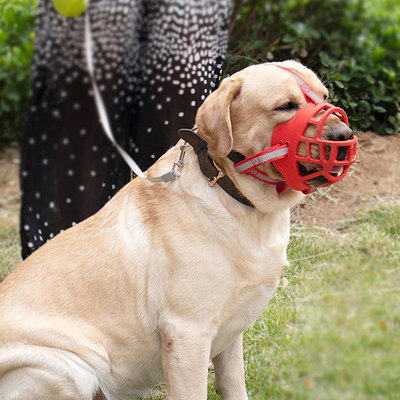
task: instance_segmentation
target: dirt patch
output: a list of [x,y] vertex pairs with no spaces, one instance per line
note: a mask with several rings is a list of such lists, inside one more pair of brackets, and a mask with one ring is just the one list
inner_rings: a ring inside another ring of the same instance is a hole
[[342,220],[350,218],[356,214],[359,210],[372,207],[380,202],[400,198],[400,163],[398,159],[400,152],[400,136],[379,136],[371,132],[358,132],[359,143],[357,153],[357,162],[353,165],[348,174],[343,180],[327,188],[320,190],[316,193],[307,197],[304,203],[292,212],[292,220],[300,224],[313,224],[328,227],[332,227]]
[[[380,202],[400,198],[400,163],[398,159],[400,152],[400,136],[391,136],[383,137],[370,132],[359,132],[358,157],[357,161],[343,181],[306,197],[305,202],[292,211],[292,220],[296,223],[304,225],[312,224],[327,227],[333,227],[339,222],[352,217],[361,209],[372,207]],[[0,151],[0,217],[12,218],[17,224],[20,201],[19,196],[18,174],[19,166],[19,153],[17,148],[10,148]]]

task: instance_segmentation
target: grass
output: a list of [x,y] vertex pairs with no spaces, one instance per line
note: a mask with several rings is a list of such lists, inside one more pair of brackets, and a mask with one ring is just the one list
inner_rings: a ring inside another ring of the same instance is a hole
[[20,255],[20,251],[19,234],[14,220],[6,217],[0,216],[0,281],[4,279],[7,274],[21,261]]
[[18,179],[19,150],[15,147],[0,150],[0,243],[0,282],[20,261],[20,250],[18,228],[18,217],[20,205]]
[[294,230],[289,250],[292,262],[284,280],[285,284],[277,292],[263,316],[245,335],[245,353],[249,398],[254,399],[345,400],[400,399],[400,366],[398,360],[400,348],[400,310],[398,306],[400,298],[400,248],[398,240],[400,231],[400,203],[381,206],[341,226],[340,230],[329,231],[315,228],[311,229],[298,228]]
[[[400,365],[399,361],[400,345],[400,285],[400,245],[398,240],[400,233],[400,203],[387,203],[367,212],[350,221],[344,221],[335,229],[294,227],[288,253],[292,263],[267,309],[254,326],[245,333],[245,358],[247,387],[250,399],[343,400],[392,400],[400,398]],[[0,223],[0,276],[4,276],[19,260],[18,232],[11,220],[3,219]],[[152,391],[146,399],[165,399],[165,389]],[[213,375],[210,373],[209,400],[221,399],[213,390]]]

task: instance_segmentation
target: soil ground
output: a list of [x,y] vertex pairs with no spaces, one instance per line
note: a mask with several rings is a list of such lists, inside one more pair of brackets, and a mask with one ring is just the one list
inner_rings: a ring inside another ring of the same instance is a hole
[[[311,224],[331,228],[343,224],[344,220],[351,218],[360,210],[372,207],[381,202],[400,198],[400,163],[398,159],[400,152],[400,136],[379,136],[371,132],[358,132],[359,142],[357,155],[358,160],[344,179],[336,184],[306,197],[303,203],[292,211],[292,221],[301,225]],[[19,153],[17,148],[10,147],[0,151],[0,217],[11,219],[18,223],[19,201],[19,187],[18,183]]]
[[400,152],[400,136],[379,136],[371,132],[357,132],[359,140],[357,154],[357,162],[351,167],[347,176],[341,181],[312,195],[307,196],[305,200],[292,214],[292,220],[302,224],[312,224],[329,228],[333,227],[354,216],[361,210],[368,209],[382,202],[400,198],[400,163],[398,159]]

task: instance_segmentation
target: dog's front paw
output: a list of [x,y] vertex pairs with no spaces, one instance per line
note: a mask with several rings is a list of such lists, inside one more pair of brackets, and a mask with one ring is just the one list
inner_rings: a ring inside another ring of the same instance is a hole
[[223,400],[248,400],[248,397],[246,393],[242,393],[242,391],[236,391],[231,389],[228,391],[221,391],[216,385],[215,388],[215,392],[219,395],[220,395]]

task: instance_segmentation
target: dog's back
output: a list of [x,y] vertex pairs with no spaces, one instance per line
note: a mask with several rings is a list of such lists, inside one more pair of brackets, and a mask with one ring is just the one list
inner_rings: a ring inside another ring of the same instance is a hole
[[[92,399],[100,385],[112,387],[117,385],[111,377],[110,369],[114,367],[116,376],[129,375],[133,366],[127,367],[127,371],[119,371],[126,357],[127,350],[138,354],[134,362],[137,369],[135,386],[141,386],[145,389],[155,381],[146,382],[146,378],[140,375],[140,366],[145,367],[149,357],[153,364],[161,357],[135,349],[155,336],[156,326],[151,320],[151,313],[144,309],[146,294],[137,288],[146,286],[144,282],[147,277],[145,262],[140,262],[140,254],[144,260],[149,259],[142,219],[138,211],[136,218],[132,214],[136,208],[133,197],[129,208],[125,204],[132,188],[126,187],[96,215],[60,234],[34,253],[13,271],[0,285],[0,399],[12,400],[45,399]],[[144,391],[135,389],[126,396],[139,396]],[[155,373],[157,379],[162,379],[161,373]],[[128,218],[129,228],[124,225]],[[131,186],[141,184],[135,181]],[[155,370],[152,364],[148,368]],[[156,342],[151,347],[156,348]]]

